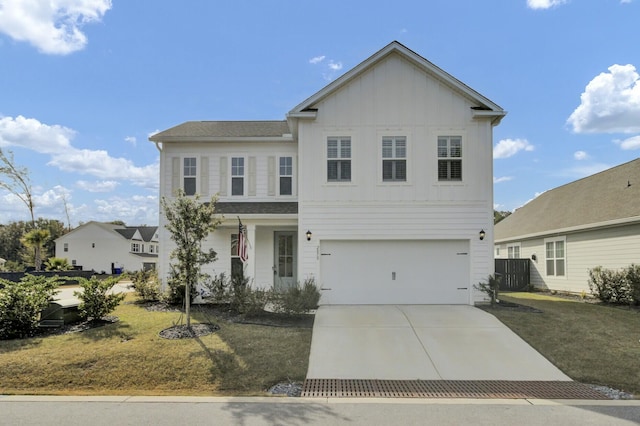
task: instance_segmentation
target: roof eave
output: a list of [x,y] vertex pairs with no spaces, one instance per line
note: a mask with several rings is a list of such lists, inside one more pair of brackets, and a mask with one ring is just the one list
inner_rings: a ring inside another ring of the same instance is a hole
[[562,234],[574,233],[584,231],[588,231],[633,224],[640,223],[640,216],[634,216],[632,217],[617,219],[595,223],[579,225],[575,226],[537,232],[533,233],[502,238],[493,240],[496,244],[514,241],[526,240]]
[[493,126],[499,125],[502,119],[506,116],[507,112],[503,110],[493,111],[495,110],[473,110],[473,118],[479,118],[477,119],[486,118],[491,118],[491,122]]
[[192,142],[294,142],[294,138],[292,134],[285,134],[281,136],[263,136],[241,137],[233,137],[229,136],[225,137],[207,136],[168,136],[157,138],[153,136],[148,139],[153,142],[160,142],[164,143],[169,142],[183,142],[187,143]]

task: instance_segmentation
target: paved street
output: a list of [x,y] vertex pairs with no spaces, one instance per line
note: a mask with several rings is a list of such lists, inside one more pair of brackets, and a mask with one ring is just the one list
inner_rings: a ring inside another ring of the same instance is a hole
[[640,421],[640,401],[570,401],[565,403],[539,400],[460,400],[430,399],[426,400],[406,399],[357,399],[244,398],[138,397],[52,397],[0,396],[0,425],[48,425],[56,423],[72,426],[90,424],[94,426],[111,425],[241,425],[245,426],[264,425],[423,425],[427,424],[450,425],[468,424],[479,425],[581,425],[637,425]]

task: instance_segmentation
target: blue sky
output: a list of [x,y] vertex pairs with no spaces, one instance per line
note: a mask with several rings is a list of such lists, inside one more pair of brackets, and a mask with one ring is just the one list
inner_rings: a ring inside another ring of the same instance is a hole
[[[215,1],[71,0],[0,0],[0,148],[13,151],[16,163],[29,168],[38,216],[67,221],[64,209],[66,201],[72,226],[91,220],[124,220],[128,225],[158,223],[158,152],[147,136],[188,120],[282,120],[291,108],[392,41],[396,39],[509,111],[494,133],[495,208],[512,211],[544,191],[640,156],[640,54],[638,30],[640,0],[527,0],[333,1],[314,2],[253,0]],[[0,223],[28,219],[28,210],[15,196],[0,191]]]

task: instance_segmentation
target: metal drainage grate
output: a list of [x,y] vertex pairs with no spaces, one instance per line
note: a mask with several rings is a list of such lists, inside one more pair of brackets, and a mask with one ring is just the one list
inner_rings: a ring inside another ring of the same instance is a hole
[[307,379],[304,383],[301,397],[347,397],[351,398],[366,397],[393,398],[466,398],[489,399],[573,399],[606,400],[607,396],[584,384],[570,381],[486,381],[430,380],[371,380],[349,379]]

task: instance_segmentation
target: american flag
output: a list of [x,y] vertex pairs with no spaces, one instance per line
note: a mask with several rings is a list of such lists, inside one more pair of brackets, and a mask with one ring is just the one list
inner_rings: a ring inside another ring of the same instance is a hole
[[241,222],[238,217],[239,222],[238,241],[238,255],[243,263],[248,260],[248,250],[246,236],[246,228]]

